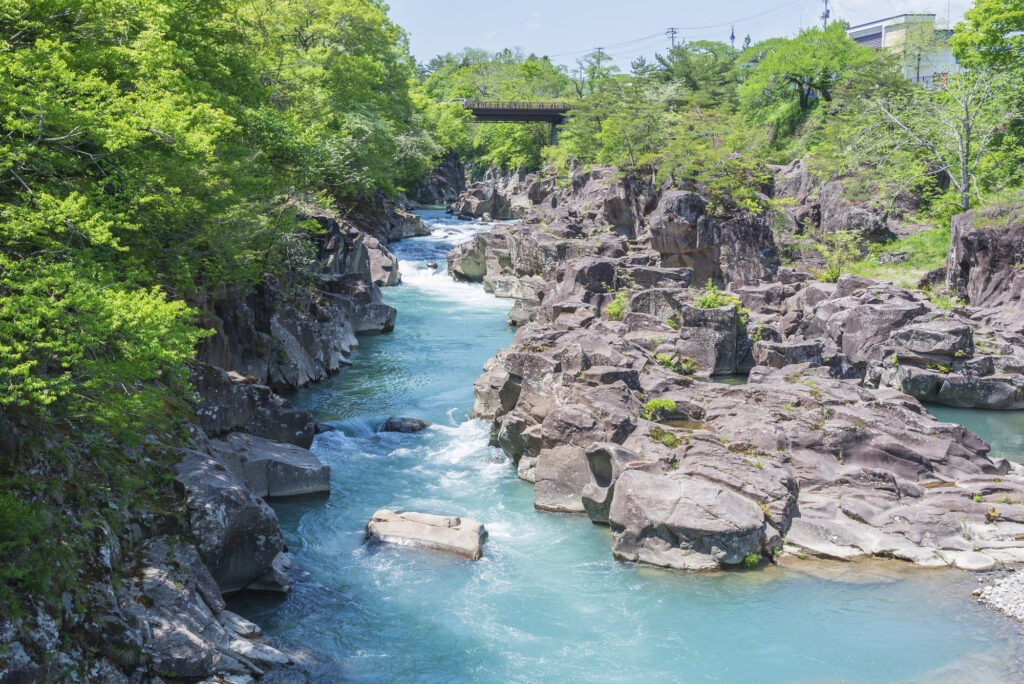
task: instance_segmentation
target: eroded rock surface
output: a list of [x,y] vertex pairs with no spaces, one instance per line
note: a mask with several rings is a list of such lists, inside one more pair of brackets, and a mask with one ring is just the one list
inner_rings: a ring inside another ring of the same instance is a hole
[[[918,293],[852,276],[830,285],[778,266],[770,229],[745,214],[708,216],[704,199],[692,189],[652,188],[637,181],[579,172],[565,189],[544,185],[528,195],[534,209],[516,226],[498,226],[448,255],[454,278],[481,281],[495,294],[517,299],[509,320],[520,326],[511,347],[498,353],[475,384],[477,416],[492,420],[491,440],[513,458],[520,477],[534,484],[537,509],[581,513],[611,528],[612,553],[621,559],[680,569],[705,570],[768,561],[785,549],[835,559],[874,556],[974,569],[1024,561],[1024,474],[1021,467],[989,456],[989,445],[961,426],[940,423],[917,399],[963,406],[1010,409],[1022,405],[1024,347],[1016,334],[969,309],[942,310]],[[709,376],[749,371],[749,384],[735,387],[708,382]],[[797,173],[790,192],[810,193]],[[726,293],[706,290],[708,277]]]

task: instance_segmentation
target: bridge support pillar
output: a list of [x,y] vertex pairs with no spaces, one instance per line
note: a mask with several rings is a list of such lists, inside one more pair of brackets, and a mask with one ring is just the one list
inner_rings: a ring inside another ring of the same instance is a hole
[[558,146],[558,123],[554,122],[550,122],[549,145],[552,146]]

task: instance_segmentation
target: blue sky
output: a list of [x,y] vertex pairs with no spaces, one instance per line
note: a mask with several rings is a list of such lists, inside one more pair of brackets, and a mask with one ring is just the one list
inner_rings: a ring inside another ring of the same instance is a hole
[[[663,33],[669,26],[680,27],[679,37],[689,40],[727,40],[734,23],[738,46],[748,33],[754,41],[775,36],[789,36],[810,25],[820,24],[822,0],[507,0],[496,2],[485,0],[388,0],[392,18],[410,33],[412,53],[423,63],[438,54],[470,47],[494,50],[506,47],[521,47],[525,52],[550,55],[556,62],[573,65],[578,56],[600,45],[624,68],[638,55],[649,56],[668,47],[669,39]],[[832,3],[832,16],[857,24],[907,12],[932,12],[945,19],[948,0],[838,0]],[[970,0],[949,0],[950,17],[955,22],[971,4]]]

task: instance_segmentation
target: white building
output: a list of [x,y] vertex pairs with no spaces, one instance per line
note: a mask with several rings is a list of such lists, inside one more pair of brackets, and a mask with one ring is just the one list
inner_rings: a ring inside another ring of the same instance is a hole
[[952,30],[935,28],[936,14],[903,14],[848,28],[847,35],[858,44],[876,49],[888,49],[901,53],[904,69],[904,76],[910,81],[931,86],[940,86],[945,76],[962,71],[948,47],[948,39]]

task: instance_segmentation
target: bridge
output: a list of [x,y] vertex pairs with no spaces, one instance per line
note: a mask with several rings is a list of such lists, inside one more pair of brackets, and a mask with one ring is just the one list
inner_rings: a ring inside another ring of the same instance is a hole
[[552,145],[557,144],[557,126],[567,121],[567,115],[571,108],[568,104],[561,102],[487,101],[466,99],[457,101],[462,103],[464,107],[472,112],[477,122],[545,122],[550,124],[550,140]]

